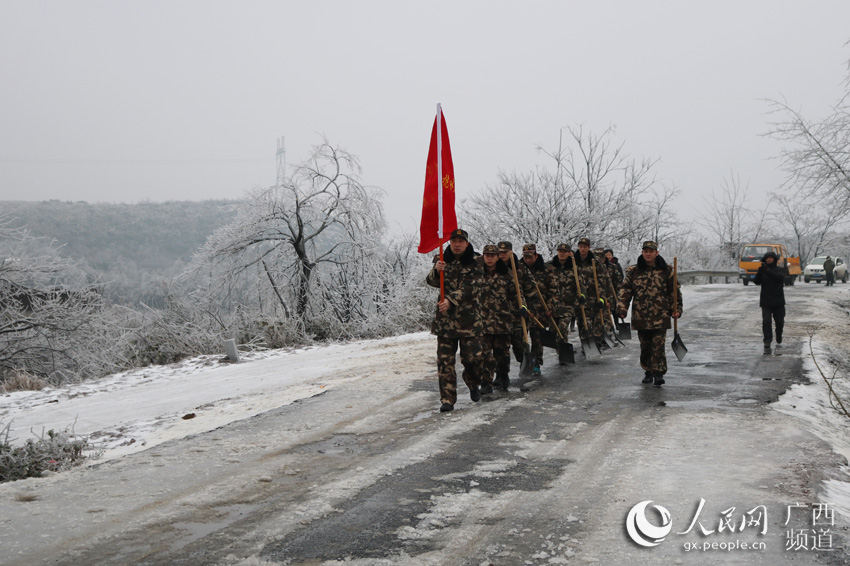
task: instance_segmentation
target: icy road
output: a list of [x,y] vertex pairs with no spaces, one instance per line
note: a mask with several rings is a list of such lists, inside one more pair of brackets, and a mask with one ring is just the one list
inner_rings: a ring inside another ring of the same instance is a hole
[[640,384],[637,338],[595,360],[562,367],[548,350],[542,375],[526,393],[514,388],[473,404],[462,384],[454,413],[438,414],[435,339],[425,334],[299,351],[236,364],[147,370],[61,390],[0,396],[0,421],[13,421],[17,438],[44,427],[62,428],[77,418],[76,432],[101,440],[108,449],[102,461],[49,477],[0,485],[0,565],[153,565],[402,564],[406,565],[683,564],[847,564],[849,498],[845,425],[831,408],[808,355],[808,328],[817,320],[816,340],[825,366],[845,356],[848,313],[829,301],[847,301],[847,287],[797,286],[786,291],[789,304],[785,346],[780,355],[762,355],[757,289],[733,285],[685,286],[685,311],[679,331],[690,352],[681,364],[668,352],[670,371],[662,389]]

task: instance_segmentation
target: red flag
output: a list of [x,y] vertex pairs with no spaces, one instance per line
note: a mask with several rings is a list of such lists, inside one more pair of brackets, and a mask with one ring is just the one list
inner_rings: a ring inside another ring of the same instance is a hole
[[[446,124],[439,103],[432,131],[427,162],[422,214],[420,225],[420,241],[417,252],[427,253],[439,247],[445,242],[449,240],[449,236],[457,227],[455,208],[455,181],[448,134]],[[442,209],[439,205],[442,200]]]

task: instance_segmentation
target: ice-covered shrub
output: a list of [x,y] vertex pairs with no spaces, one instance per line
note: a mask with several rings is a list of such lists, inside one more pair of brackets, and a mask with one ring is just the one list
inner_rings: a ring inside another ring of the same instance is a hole
[[86,458],[85,452],[92,449],[88,440],[77,436],[67,429],[59,432],[50,429],[40,437],[29,439],[21,446],[13,446],[9,438],[11,422],[0,433],[0,483],[34,477],[41,477],[45,471],[59,472],[81,464]]

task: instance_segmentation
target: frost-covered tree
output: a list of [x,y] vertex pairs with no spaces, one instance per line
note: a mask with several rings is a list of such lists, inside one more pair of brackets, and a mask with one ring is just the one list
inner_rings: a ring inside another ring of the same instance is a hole
[[361,183],[358,159],[344,150],[325,141],[279,185],[250,191],[244,205],[239,206],[234,221],[215,232],[195,257],[193,268],[197,275],[205,274],[203,301],[211,313],[247,309],[264,318],[291,319],[302,325],[309,321],[314,326],[330,320],[346,325],[363,319],[376,310],[371,289],[379,283],[379,271],[375,266],[385,228],[379,191]]
[[803,265],[821,253],[835,253],[832,249],[833,245],[839,243],[842,238],[835,230],[842,219],[841,211],[835,208],[809,206],[805,199],[797,195],[776,195],[777,210],[775,214],[779,224],[791,231],[795,241],[794,251],[800,255]]
[[0,381],[21,373],[56,381],[69,377],[81,377],[95,375],[116,364],[115,354],[109,351],[118,334],[108,315],[99,287],[88,281],[71,259],[61,256],[59,248],[52,243],[33,237],[26,228],[16,226],[7,214],[0,214]]
[[573,242],[585,236],[601,245],[629,247],[651,235],[660,238],[675,227],[675,218],[667,205],[678,191],[658,180],[654,170],[658,160],[632,158],[624,152],[624,143],[615,143],[613,126],[598,136],[580,126],[561,129],[557,149],[537,148],[549,161],[530,172],[499,173],[497,181],[469,199],[463,220],[477,237],[493,242],[505,238],[520,242],[534,242],[552,250],[559,241]]
[[758,242],[765,233],[765,222],[768,216],[773,197],[762,203],[752,205],[748,183],[744,185],[738,175],[731,173],[729,177],[722,180],[721,185],[708,196],[703,199],[702,211],[697,222],[712,238],[716,247],[729,263],[737,263],[737,258],[743,244]]
[[773,124],[769,135],[785,143],[779,156],[783,168],[787,175],[786,186],[805,199],[809,207],[817,206],[826,209],[836,209],[845,217],[850,211],[850,72],[844,80],[844,91],[828,115],[821,119],[811,119],[785,101],[771,101],[773,112],[779,118]]

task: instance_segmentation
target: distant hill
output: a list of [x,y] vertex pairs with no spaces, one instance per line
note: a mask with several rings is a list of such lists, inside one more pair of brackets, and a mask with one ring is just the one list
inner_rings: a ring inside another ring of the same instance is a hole
[[64,244],[63,254],[83,262],[86,270],[108,282],[108,293],[115,302],[133,304],[144,301],[151,306],[158,306],[162,297],[162,283],[180,272],[211,233],[234,219],[236,200],[178,201],[160,203],[144,202],[136,204],[69,202],[52,200],[43,202],[0,201],[0,212],[9,213],[17,225],[26,225],[34,236],[55,239],[58,244]]

